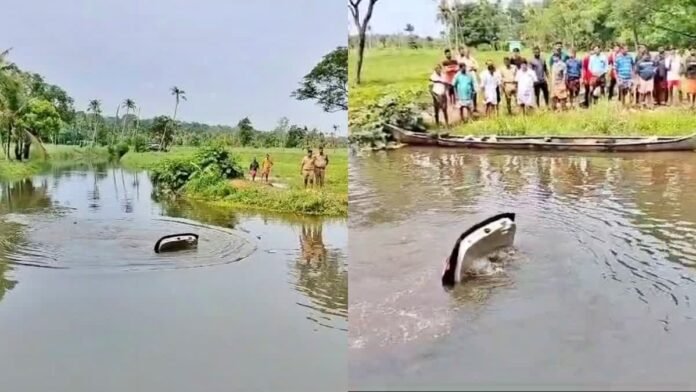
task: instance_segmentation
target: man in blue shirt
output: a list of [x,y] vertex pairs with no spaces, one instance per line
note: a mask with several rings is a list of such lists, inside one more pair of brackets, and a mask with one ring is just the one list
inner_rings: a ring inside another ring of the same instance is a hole
[[569,94],[569,102],[571,107],[575,106],[574,105],[574,99],[579,95],[580,87],[580,82],[582,71],[582,64],[580,60],[576,56],[576,49],[571,49],[569,57],[565,60],[567,76],[567,86]]
[[650,54],[646,49],[636,63],[636,72],[638,76],[638,87],[637,92],[639,96],[639,102],[645,105],[652,105],[652,97],[654,89],[654,77],[657,69],[655,61],[651,58]]
[[608,61],[606,56],[601,51],[599,45],[595,45],[593,48],[592,54],[589,59],[588,67],[590,74],[590,85],[592,89],[592,94],[594,102],[596,103],[600,95],[604,95],[604,90],[606,82],[606,76],[608,69]]
[[[459,71],[454,78],[453,85],[460,113],[460,117],[462,121],[466,121],[473,109],[474,99],[474,82],[472,76],[467,71],[466,64],[462,63],[461,62]],[[466,117],[465,114],[465,109],[466,111]]]
[[619,52],[614,56],[614,67],[616,75],[618,90],[618,96],[623,105],[626,106],[626,97],[630,92],[632,88],[634,61],[628,52],[626,46],[622,45]]

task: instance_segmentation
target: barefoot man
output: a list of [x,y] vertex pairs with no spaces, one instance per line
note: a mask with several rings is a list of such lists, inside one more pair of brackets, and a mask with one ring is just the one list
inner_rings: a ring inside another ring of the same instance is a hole
[[314,157],[311,149],[307,149],[307,155],[302,158],[301,165],[301,174],[303,177],[305,190],[309,184],[312,187],[314,178],[314,163],[315,157]]
[[261,175],[263,180],[267,183],[269,182],[269,177],[271,169],[273,165],[273,163],[271,159],[270,154],[266,154],[266,156],[262,162],[261,166],[262,170]]
[[329,163],[328,155],[324,154],[323,147],[320,146],[318,155],[314,156],[314,171],[315,185],[321,188],[324,184],[325,174],[325,170]]

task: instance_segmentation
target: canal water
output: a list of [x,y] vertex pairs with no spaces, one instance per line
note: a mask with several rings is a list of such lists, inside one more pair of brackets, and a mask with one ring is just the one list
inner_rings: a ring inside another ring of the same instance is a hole
[[[351,160],[349,229],[350,233],[349,372],[352,389],[398,389],[447,390],[503,388],[546,389],[564,388],[615,389],[696,388],[693,365],[696,360],[696,221],[696,153],[672,153],[592,156],[527,153],[494,153],[410,148],[360,157]],[[439,283],[444,261],[460,233],[477,222],[500,212],[516,212],[517,230],[514,253],[502,273],[465,283],[449,293]]]
[[[148,175],[103,165],[58,170],[15,183],[0,183],[0,385],[7,391],[187,391],[274,390],[341,391],[346,389],[347,293],[347,226],[345,221],[296,218],[249,213],[191,203],[156,201]],[[201,235],[198,249],[175,254],[154,254],[153,245],[160,236],[180,232],[193,232]]]

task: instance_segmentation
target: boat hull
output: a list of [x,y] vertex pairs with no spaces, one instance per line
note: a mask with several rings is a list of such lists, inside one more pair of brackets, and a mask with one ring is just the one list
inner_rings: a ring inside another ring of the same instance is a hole
[[646,152],[669,151],[696,151],[696,134],[680,137],[647,138],[623,137],[497,137],[493,140],[469,139],[463,137],[439,136],[408,131],[392,125],[388,125],[395,139],[404,144],[420,146],[430,146],[448,148],[457,148],[515,150],[548,151],[593,152]]

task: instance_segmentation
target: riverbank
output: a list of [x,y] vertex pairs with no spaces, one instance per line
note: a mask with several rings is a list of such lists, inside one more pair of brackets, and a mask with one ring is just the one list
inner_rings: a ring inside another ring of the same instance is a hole
[[0,180],[7,180],[11,181],[33,176],[42,172],[53,166],[65,164],[73,164],[83,162],[102,162],[108,160],[108,153],[106,148],[97,147],[95,148],[85,148],[73,146],[59,145],[45,145],[47,156],[36,150],[32,150],[31,160],[25,161],[8,160],[7,158],[0,158]]
[[[202,201],[216,205],[268,211],[309,215],[347,216],[348,202],[348,158],[346,149],[337,149],[325,150],[331,160],[327,170],[325,186],[322,190],[313,189],[305,190],[300,173],[300,163],[306,151],[299,149],[273,149],[231,148],[230,151],[245,174],[245,179],[230,181],[223,185],[226,189],[219,190],[219,184],[212,184],[207,187],[187,187],[182,195],[188,199]],[[121,163],[125,168],[150,171],[167,160],[192,160],[198,148],[188,147],[176,147],[166,153],[158,152],[128,153],[121,159]],[[251,161],[254,157],[260,162],[268,152],[274,163],[270,180],[273,186],[263,184],[258,177],[255,183],[249,180],[247,170]]]
[[[650,109],[623,108],[616,101],[608,102],[604,101],[587,109],[575,109],[564,112],[551,112],[544,106],[524,118],[516,107],[512,116],[508,115],[503,104],[500,108],[500,115],[489,118],[480,118],[465,124],[455,124],[449,132],[453,134],[472,135],[616,135],[664,136],[689,134],[696,131],[694,112],[683,105]],[[432,104],[428,91],[429,78],[434,66],[443,58],[442,49],[383,49],[366,52],[363,73],[363,82],[358,86],[355,81],[356,52],[349,54],[349,98],[350,102],[349,121],[353,132],[361,126],[374,124],[379,111],[394,113],[397,105],[412,104],[413,110],[419,114],[424,111],[428,113],[426,120],[431,120]],[[473,54],[480,65],[490,59],[497,65],[502,64],[502,59],[509,53],[500,52],[477,52]],[[529,58],[532,53],[524,52],[523,57]]]

